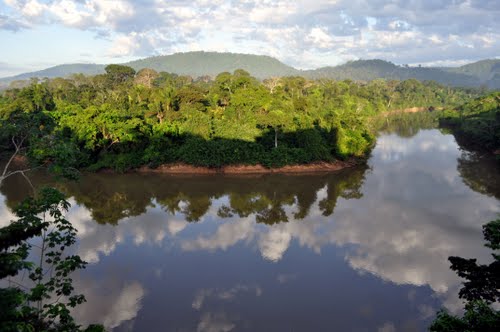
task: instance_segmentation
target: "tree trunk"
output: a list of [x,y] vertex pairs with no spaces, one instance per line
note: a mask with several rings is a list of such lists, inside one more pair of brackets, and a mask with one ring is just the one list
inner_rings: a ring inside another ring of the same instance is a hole
[[279,147],[278,146],[278,130],[279,129],[275,128],[275,148]]

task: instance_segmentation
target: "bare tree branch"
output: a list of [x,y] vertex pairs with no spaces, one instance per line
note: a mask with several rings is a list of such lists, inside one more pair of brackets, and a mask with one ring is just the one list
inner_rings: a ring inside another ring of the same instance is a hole
[[12,141],[15,147],[15,151],[10,158],[4,168],[1,179],[3,180],[6,176],[7,178],[6,174],[10,166],[10,165],[16,156],[19,152],[20,149],[16,142],[14,137],[12,137]]

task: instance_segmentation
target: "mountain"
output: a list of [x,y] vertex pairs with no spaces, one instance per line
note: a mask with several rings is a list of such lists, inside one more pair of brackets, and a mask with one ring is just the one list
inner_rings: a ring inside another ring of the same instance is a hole
[[500,60],[496,59],[486,59],[488,60],[483,60],[473,63],[464,65],[460,67],[442,68],[441,69],[449,72],[458,73],[464,74],[472,76],[479,77],[481,80],[486,81],[492,78],[495,73],[500,73]]
[[[492,88],[500,89],[500,59],[484,60],[458,67],[417,67],[399,66],[383,60],[363,60],[351,61],[338,66],[324,67],[312,70],[299,70],[287,65],[272,57],[259,55],[228,53],[208,52],[198,51],[151,57],[125,63],[124,64],[137,70],[147,68],[195,77],[208,75],[213,77],[219,73],[226,71],[230,72],[242,68],[261,80],[268,77],[301,75],[312,79],[325,78],[342,80],[347,79],[358,81],[367,81],[379,78],[401,80],[412,78],[420,80],[433,80],[442,84],[453,86],[460,86],[477,87],[481,85],[486,85]],[[105,64],[68,64],[53,67],[38,71],[0,79],[0,86],[6,87],[11,81],[28,79],[32,77],[63,77],[78,73],[89,75],[104,73]]]
[[[132,67],[137,71],[143,68],[150,68],[160,72],[162,71],[195,77],[208,75],[213,77],[220,73],[225,71],[232,72],[237,69],[243,69],[249,72],[255,77],[262,79],[274,76],[284,76],[299,75],[300,71],[283,63],[276,59],[268,56],[245,54],[208,52],[199,51],[195,52],[177,53],[170,55],[151,57],[129,62],[122,64]],[[20,80],[25,80],[34,77],[45,78],[66,77],[72,74],[79,73],[87,75],[94,75],[104,73],[104,69],[106,65],[96,64],[67,64],[48,68],[40,71],[32,72],[4,78],[0,78],[0,84],[7,84],[13,81]]]
[[431,67],[414,67],[398,66],[390,62],[382,60],[359,60],[355,61],[351,61],[345,64],[333,67],[325,67],[310,71],[306,71],[305,75],[311,78],[327,78],[340,80],[349,79],[357,81],[367,81],[381,78],[386,79],[403,80],[412,78],[423,81],[426,80],[433,80],[442,84],[453,86],[478,86],[482,83],[478,77],[459,72],[446,71],[441,68]]
[[14,76],[4,78],[0,78],[0,82],[4,81],[8,81],[10,82],[18,80],[26,80],[34,77],[43,78],[66,77],[72,74],[81,73],[88,75],[94,75],[104,73],[105,65],[91,64],[67,64],[59,65],[42,70],[38,71],[25,73]]
[[473,63],[464,65],[460,67],[450,68],[442,68],[444,71],[463,74],[471,76],[478,77],[482,83],[492,88],[500,89],[500,60],[496,59],[486,59],[488,60],[483,60]]
[[274,58],[268,56],[245,54],[228,53],[206,52],[194,52],[178,53],[170,55],[152,57],[130,62],[125,64],[137,70],[144,68],[151,68],[160,71],[170,72],[183,75],[189,75],[193,77],[208,75],[213,77],[222,72],[232,72],[237,69],[243,69],[249,72],[255,77],[262,79],[273,76],[287,76],[296,75],[300,73],[297,69],[287,65]]

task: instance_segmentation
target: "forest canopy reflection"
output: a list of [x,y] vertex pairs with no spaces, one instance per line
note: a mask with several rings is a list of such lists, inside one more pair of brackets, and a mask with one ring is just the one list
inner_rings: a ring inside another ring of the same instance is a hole
[[[182,213],[186,221],[193,222],[199,221],[209,210],[213,200],[227,196],[227,202],[218,209],[217,215],[222,219],[237,216],[243,218],[255,213],[257,223],[273,224],[289,221],[284,208],[296,204],[294,219],[302,219],[307,216],[312,205],[316,200],[318,191],[325,188],[327,196],[319,202],[319,208],[324,217],[333,214],[338,198],[357,199],[362,197],[361,189],[368,166],[357,167],[332,174],[298,175],[268,175],[226,176],[192,176],[188,177],[163,175],[123,174],[125,175],[91,174],[86,175],[78,182],[53,182],[51,178],[41,173],[33,173],[32,180],[35,186],[53,185],[75,199],[78,204],[86,207],[91,213],[93,219],[100,224],[116,224],[124,218],[141,215],[156,202],[164,210],[172,214]],[[7,180],[2,190],[7,199],[7,204],[13,207],[22,197],[21,192],[29,193],[30,187],[22,177]]]

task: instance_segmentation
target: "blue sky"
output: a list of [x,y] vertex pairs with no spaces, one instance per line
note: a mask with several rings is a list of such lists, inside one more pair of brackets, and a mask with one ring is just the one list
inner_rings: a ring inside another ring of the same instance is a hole
[[379,58],[401,64],[444,65],[458,65],[486,58],[500,57],[500,0],[300,0],[296,1],[246,0],[237,1],[223,0],[193,0],[189,1],[139,0],[0,0],[0,77],[43,68],[63,63],[117,63],[148,56],[196,50],[261,54],[273,56],[290,65],[300,68],[314,68],[326,65],[335,65],[349,60]]

